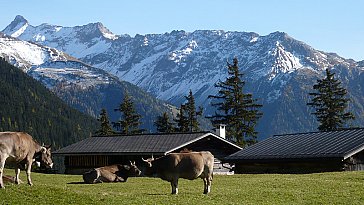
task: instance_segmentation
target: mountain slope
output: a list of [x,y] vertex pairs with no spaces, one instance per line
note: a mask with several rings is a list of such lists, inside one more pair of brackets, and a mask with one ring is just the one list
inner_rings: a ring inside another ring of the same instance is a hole
[[[322,77],[326,68],[334,69],[347,86],[351,96],[355,101],[351,106],[357,114],[357,125],[364,125],[363,109],[360,105],[363,101],[363,96],[357,92],[362,88],[362,83],[356,84],[351,82],[360,82],[364,66],[362,62],[356,62],[350,59],[345,59],[333,53],[328,53],[316,50],[303,42],[297,40],[282,32],[276,32],[263,36],[250,32],[233,32],[200,30],[192,32],[178,31],[173,31],[169,33],[140,35],[133,37],[126,35],[114,35],[100,23],[90,24],[84,26],[66,27],[44,24],[37,26],[30,26],[24,18],[18,17],[3,31],[9,35],[14,35],[21,39],[53,47],[66,52],[95,67],[101,68],[123,80],[133,83],[160,98],[176,105],[182,103],[186,94],[191,89],[195,96],[196,104],[201,105],[205,108],[205,114],[211,114],[214,110],[206,96],[216,93],[215,83],[226,78],[226,60],[231,62],[234,57],[238,57],[240,69],[245,73],[246,89],[259,99],[263,107],[264,115],[259,124],[259,130],[264,138],[270,135],[291,132],[314,131],[317,125],[306,105],[309,100],[307,94],[316,79]],[[104,37],[110,35],[114,38]]]
[[114,112],[114,109],[118,107],[122,100],[125,92],[130,93],[138,111],[142,116],[142,127],[149,131],[155,130],[153,123],[156,117],[169,110],[168,106],[163,102],[157,99],[136,86],[122,81],[100,69],[88,65],[62,52],[55,49],[24,41],[8,36],[0,34],[0,57],[2,57],[12,64],[22,68],[22,70],[41,82],[48,88],[64,100],[68,104],[77,109],[92,116],[97,117],[103,107],[107,110],[112,121],[116,121],[120,117],[120,113]]
[[71,108],[37,81],[33,79],[15,67],[6,62],[4,59],[0,58],[0,121],[0,131],[24,131],[29,133],[40,142],[45,143],[52,144],[56,147],[62,147],[78,141],[90,136],[98,126],[98,122],[93,118]]

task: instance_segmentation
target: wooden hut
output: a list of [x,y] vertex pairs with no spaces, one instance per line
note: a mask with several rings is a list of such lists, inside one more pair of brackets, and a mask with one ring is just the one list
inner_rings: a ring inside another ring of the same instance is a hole
[[132,161],[140,162],[142,157],[147,158],[152,156],[156,157],[163,156],[169,153],[185,151],[209,151],[216,157],[215,172],[224,172],[231,171],[224,168],[220,162],[225,157],[240,150],[240,147],[210,132],[198,132],[196,133],[184,133],[162,134],[150,134],[130,135],[124,136],[120,135],[108,136],[94,136],[60,149],[51,154],[58,156],[64,156],[65,173],[70,174],[80,174],[89,169],[119,163],[128,163],[130,159]]
[[339,171],[364,170],[364,129],[351,129],[349,130],[327,132],[317,132],[293,134],[281,135],[273,136],[226,157],[223,161],[228,163],[235,164],[235,173],[307,173],[318,172]]

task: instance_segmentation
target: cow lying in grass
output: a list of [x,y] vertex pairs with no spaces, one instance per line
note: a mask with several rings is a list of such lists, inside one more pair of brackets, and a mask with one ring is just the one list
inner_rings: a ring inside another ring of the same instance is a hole
[[128,165],[123,165],[119,164],[101,167],[99,168],[95,168],[88,171],[83,174],[83,178],[84,182],[90,184],[106,182],[126,182],[128,178],[129,177],[134,176],[138,176],[142,173],[141,172],[137,167],[134,162],[130,162],[130,164]]
[[191,180],[199,178],[202,178],[204,182],[204,194],[208,194],[211,189],[211,185],[213,174],[214,157],[211,153],[207,151],[201,152],[174,153],[172,153],[162,157],[155,159],[153,157],[146,160],[142,159],[143,161],[147,163],[146,170],[144,174],[147,176],[157,176],[164,180],[170,182],[172,187],[172,194],[178,194],[178,179],[182,178]]
[[44,165],[48,168],[52,168],[53,164],[51,156],[50,146],[42,146],[37,143],[29,134],[22,132],[0,132],[0,188],[5,188],[3,184],[3,170],[6,162],[12,162],[16,164],[15,173],[16,173],[15,180],[16,185],[20,183],[19,175],[20,171],[20,168],[26,165],[26,173],[29,186],[33,184],[30,176],[32,163],[34,162],[38,162]]

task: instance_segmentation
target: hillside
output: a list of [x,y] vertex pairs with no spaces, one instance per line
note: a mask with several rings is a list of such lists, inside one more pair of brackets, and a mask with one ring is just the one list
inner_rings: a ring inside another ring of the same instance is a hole
[[164,112],[168,112],[169,108],[164,101],[160,100],[136,86],[128,82],[122,81],[101,69],[96,68],[85,63],[63,52],[56,49],[25,41],[0,33],[0,57],[2,57],[12,64],[20,68],[25,72],[45,85],[50,90],[72,107],[80,111],[96,118],[103,107],[108,111],[111,121],[115,121],[120,118],[120,113],[114,112],[114,109],[118,107],[122,100],[125,92],[129,93],[135,103],[137,110],[142,116],[142,127],[148,131],[155,131],[153,123],[156,118]]
[[98,127],[98,123],[95,119],[80,112],[70,107],[46,88],[46,87],[23,72],[18,68],[11,65],[1,58],[0,59],[0,131],[22,131],[30,133],[35,139],[42,143],[51,144],[56,148],[65,146],[90,136]]

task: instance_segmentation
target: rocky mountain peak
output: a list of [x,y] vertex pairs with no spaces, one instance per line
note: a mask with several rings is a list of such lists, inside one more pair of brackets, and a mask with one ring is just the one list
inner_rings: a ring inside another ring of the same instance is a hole
[[90,34],[91,33],[95,33],[96,35],[100,35],[100,34],[104,37],[111,40],[115,40],[118,39],[118,36],[113,33],[106,27],[100,22],[96,22],[98,23],[90,23],[86,25],[78,27],[81,28],[81,32]]
[[28,22],[23,16],[19,15],[18,14],[15,18],[2,32],[7,34],[13,37],[17,37],[23,33],[27,27],[28,26]]
[[21,15],[17,15],[13,21],[11,22],[15,24],[19,24],[23,23],[24,24],[29,22],[22,16]]

